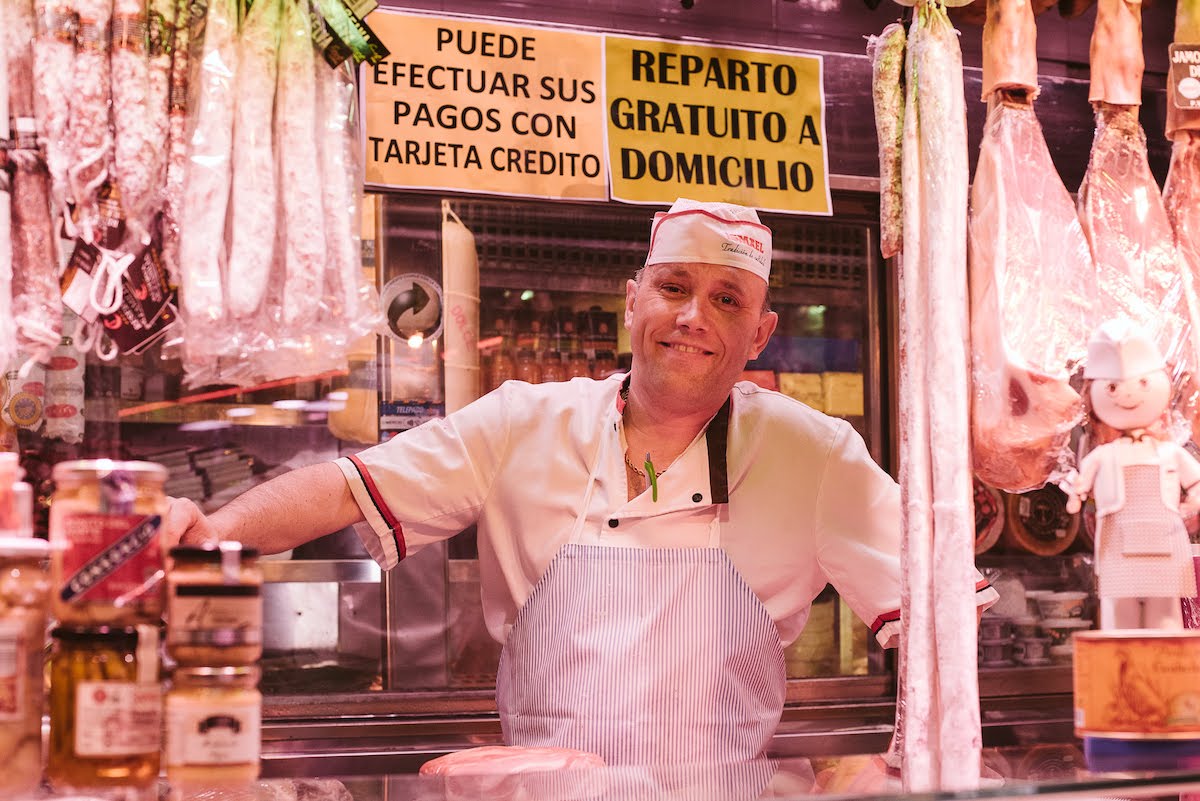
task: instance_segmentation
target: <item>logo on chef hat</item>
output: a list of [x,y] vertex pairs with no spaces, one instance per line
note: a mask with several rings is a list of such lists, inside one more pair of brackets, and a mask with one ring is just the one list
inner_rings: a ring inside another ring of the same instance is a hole
[[655,214],[646,265],[677,263],[703,263],[729,266],[750,271],[767,282],[771,268],[772,238],[770,228],[762,224],[755,209],[728,203],[704,202],[681,198],[669,210]]
[[1139,377],[1166,368],[1165,360],[1152,340],[1143,329],[1126,319],[1113,319],[1105,322],[1096,330],[1088,344],[1087,363],[1084,370],[1084,377],[1089,379],[1120,380]]

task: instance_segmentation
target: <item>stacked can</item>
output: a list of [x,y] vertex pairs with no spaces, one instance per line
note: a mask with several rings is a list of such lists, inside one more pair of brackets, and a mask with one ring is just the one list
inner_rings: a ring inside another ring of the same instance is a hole
[[159,650],[163,608],[163,558],[159,534],[167,503],[162,487],[168,472],[156,463],[89,460],[62,462],[54,467],[55,490],[50,513],[51,574],[51,611],[59,626],[54,629],[50,676],[50,736],[46,775],[55,787],[139,786],[154,783],[159,773],[162,738],[162,691]]
[[209,546],[182,546],[171,548],[167,595],[167,654],[176,664],[166,702],[166,773],[174,784],[221,784],[251,781],[258,777],[261,727],[261,696],[258,689],[262,648],[262,574],[256,551],[228,541]]

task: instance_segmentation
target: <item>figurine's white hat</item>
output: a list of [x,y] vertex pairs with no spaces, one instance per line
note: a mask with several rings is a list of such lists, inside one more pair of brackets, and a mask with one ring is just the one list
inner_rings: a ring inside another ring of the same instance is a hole
[[1165,360],[1154,343],[1144,330],[1126,319],[1114,319],[1105,322],[1095,331],[1088,345],[1087,362],[1084,371],[1084,377],[1090,379],[1122,380],[1141,376],[1165,368]]
[[669,263],[701,263],[723,265],[747,270],[767,281],[771,267],[772,239],[770,228],[762,224],[755,209],[728,203],[704,202],[679,198],[669,211],[656,213],[652,226],[649,252],[645,264],[650,265]]

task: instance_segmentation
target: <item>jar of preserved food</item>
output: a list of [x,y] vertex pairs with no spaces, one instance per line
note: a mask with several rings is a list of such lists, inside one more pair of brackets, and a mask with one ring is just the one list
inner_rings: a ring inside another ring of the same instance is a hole
[[566,375],[568,379],[578,377],[591,377],[591,372],[588,358],[585,352],[581,351],[575,351],[570,354],[567,364],[566,371]]
[[541,379],[541,370],[534,350],[530,348],[525,348],[518,351],[515,367],[515,376],[517,380],[533,384],[539,383]]
[[255,666],[211,666],[176,668],[166,702],[166,773],[171,782],[214,784],[252,781],[258,777],[261,731],[261,695],[257,688],[260,672]]
[[146,462],[125,462],[104,459],[61,462],[52,471],[56,487],[51,504],[49,530],[52,547],[52,614],[62,624],[72,626],[158,624],[162,616],[163,557],[158,534],[167,503],[162,487],[168,473],[162,465]]
[[[48,545],[46,541],[28,536],[0,536],[0,763],[6,766],[0,773],[0,796],[6,797],[34,790],[41,782],[41,736],[44,695],[43,665],[45,630],[49,602]],[[24,527],[28,527],[31,510],[31,493],[28,483],[13,486],[13,499],[24,515]]]
[[510,351],[502,348],[493,356],[491,367],[488,391],[496,389],[506,381],[516,378],[516,365]]
[[167,651],[180,665],[246,665],[255,663],[262,654],[262,570],[258,563],[258,552],[234,542],[222,542],[214,546],[181,546],[170,549],[171,567],[168,573],[167,609]]
[[613,351],[609,350],[598,350],[595,354],[595,361],[593,369],[593,377],[597,379],[603,379],[617,371],[618,367],[616,357]]
[[154,626],[124,627],[59,627],[52,632],[55,641],[50,673],[50,733],[46,775],[55,787],[80,787],[148,785],[158,777],[162,736],[162,691],[159,679],[158,630]]
[[566,380],[566,369],[560,352],[555,350],[548,350],[543,356],[542,363],[541,380],[544,382],[556,382]]

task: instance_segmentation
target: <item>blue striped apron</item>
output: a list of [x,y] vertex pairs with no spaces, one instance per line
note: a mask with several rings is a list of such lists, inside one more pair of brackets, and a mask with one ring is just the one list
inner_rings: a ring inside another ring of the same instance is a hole
[[503,649],[497,680],[497,700],[506,744],[571,748],[598,754],[610,764],[705,764],[738,762],[759,757],[775,732],[785,698],[785,662],[776,624],[720,547],[720,528],[715,512],[708,526],[708,547],[652,549],[581,544],[596,477],[595,465],[569,541],[564,544],[518,614]]

